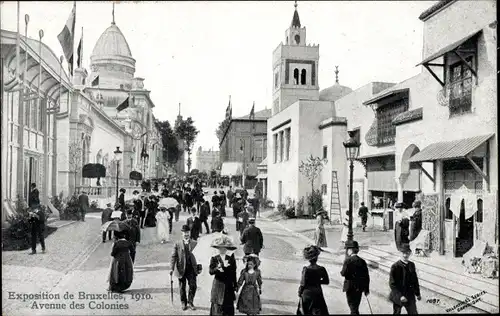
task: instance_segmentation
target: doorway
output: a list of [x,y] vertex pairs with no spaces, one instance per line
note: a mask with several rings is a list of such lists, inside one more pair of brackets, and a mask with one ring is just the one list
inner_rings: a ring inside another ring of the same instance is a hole
[[458,221],[456,223],[456,229],[458,230],[456,235],[456,239],[455,256],[458,257],[462,257],[466,252],[472,248],[473,244],[474,231],[474,227],[473,216],[467,219],[465,217],[465,210],[464,201],[462,199],[460,209],[460,216],[454,220]]
[[30,156],[26,156],[24,159],[24,197],[25,201],[28,201],[29,197],[29,193],[31,188],[31,184],[33,183],[37,184],[37,187],[40,191],[40,189],[37,176],[39,171],[38,161],[39,160],[35,158]]
[[282,204],[282,181],[279,181],[278,184],[278,204]]

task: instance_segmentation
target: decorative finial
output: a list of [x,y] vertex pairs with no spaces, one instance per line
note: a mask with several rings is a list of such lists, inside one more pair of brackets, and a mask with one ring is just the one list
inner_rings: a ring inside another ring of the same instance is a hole
[[297,9],[298,5],[296,0],[294,6],[297,11]]
[[114,26],[115,22],[115,4],[113,1],[112,6],[112,23]]
[[181,103],[179,103],[179,112],[178,116],[181,116]]
[[339,72],[338,67],[340,66],[335,66],[336,83],[338,84],[339,83],[339,79],[338,76]]

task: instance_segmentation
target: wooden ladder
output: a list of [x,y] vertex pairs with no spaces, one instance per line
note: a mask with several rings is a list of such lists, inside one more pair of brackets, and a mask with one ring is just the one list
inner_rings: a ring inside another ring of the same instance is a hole
[[329,216],[330,222],[333,222],[333,216],[338,217],[340,224],[342,224],[341,210],[340,199],[339,189],[338,184],[337,171],[332,171],[331,197],[330,212]]

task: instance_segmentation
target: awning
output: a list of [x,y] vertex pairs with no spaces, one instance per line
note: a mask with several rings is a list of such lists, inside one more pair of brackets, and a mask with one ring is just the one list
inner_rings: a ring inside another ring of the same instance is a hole
[[432,161],[446,159],[463,158],[472,152],[484,143],[494,136],[494,134],[490,134],[488,135],[480,136],[452,141],[434,143],[424,148],[424,149],[413,156],[407,161],[411,162],[430,162]]
[[368,105],[376,103],[386,98],[391,96],[398,95],[407,94],[409,91],[408,87],[403,89],[396,89],[389,91],[383,93],[367,101],[363,102],[363,105]]
[[479,30],[465,37],[439,50],[435,53],[431,55],[415,66],[417,66],[422,65],[438,58],[449,52],[454,50],[468,40],[482,32],[482,30]]
[[256,176],[258,177],[255,178],[260,179],[267,179],[267,173],[263,173]]
[[259,164],[257,165],[259,166],[266,166],[267,168],[267,157]]
[[221,176],[237,176],[242,175],[243,167],[242,163],[240,162],[225,162],[222,164],[221,171]]
[[382,153],[367,155],[361,156],[357,159],[377,158],[378,157],[390,156],[394,156],[395,155],[395,151],[391,151],[389,152]]

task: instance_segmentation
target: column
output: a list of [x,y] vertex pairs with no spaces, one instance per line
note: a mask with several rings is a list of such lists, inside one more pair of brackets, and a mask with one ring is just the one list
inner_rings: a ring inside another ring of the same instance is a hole
[[[439,243],[439,251],[442,256],[445,252],[445,243],[446,233],[444,229],[445,212],[444,211],[444,193],[443,170],[443,160],[437,160],[434,164],[434,169],[435,189],[439,196],[438,200],[439,212],[439,236],[440,234]],[[453,255],[454,249],[449,252]],[[453,231],[447,233],[454,234],[454,228]]]
[[50,200],[49,197],[50,193],[49,186],[49,138],[49,134],[48,123],[49,117],[47,114],[47,99],[43,100],[39,96],[38,102],[41,102],[40,107],[39,107],[43,114],[42,117],[42,123],[41,121],[43,132],[43,150],[44,154],[43,159],[43,188],[42,192],[43,196],[40,203],[47,205]]
[[403,197],[404,185],[407,180],[409,176],[409,173],[403,173],[405,174],[400,174],[399,177],[396,177],[395,180],[397,186],[398,194],[398,202],[403,202]]

